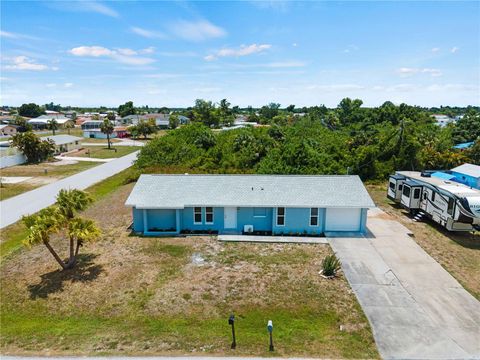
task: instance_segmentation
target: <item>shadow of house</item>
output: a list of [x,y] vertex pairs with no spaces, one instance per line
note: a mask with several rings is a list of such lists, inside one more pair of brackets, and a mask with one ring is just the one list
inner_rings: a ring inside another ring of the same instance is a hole
[[30,293],[30,299],[46,298],[51,294],[61,292],[64,290],[65,283],[70,282],[89,282],[95,280],[103,271],[103,265],[95,265],[93,261],[97,256],[93,254],[83,254],[77,256],[77,264],[73,269],[61,270],[57,270],[41,275],[41,281],[37,284],[27,286]]

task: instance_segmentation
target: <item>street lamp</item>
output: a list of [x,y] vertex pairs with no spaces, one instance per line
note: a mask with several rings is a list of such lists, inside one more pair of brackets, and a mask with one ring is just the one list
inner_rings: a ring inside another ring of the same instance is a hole
[[232,329],[232,340],[231,349],[235,349],[236,347],[235,329],[234,326],[235,318],[234,314],[231,314],[228,321],[228,324],[231,325]]
[[269,320],[267,324],[267,329],[269,333],[270,341],[269,347],[269,351],[274,351],[273,338],[272,334],[273,332],[273,324],[272,320]]

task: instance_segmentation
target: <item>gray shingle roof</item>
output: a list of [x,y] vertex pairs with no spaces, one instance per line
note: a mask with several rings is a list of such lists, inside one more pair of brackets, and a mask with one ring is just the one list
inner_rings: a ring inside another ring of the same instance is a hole
[[134,206],[138,208],[182,208],[192,206],[231,206],[274,207],[278,206],[293,207],[341,207],[370,208],[376,206],[373,202],[358,176],[299,176],[277,175],[141,175],[126,202],[126,206]]
[[51,136],[41,137],[42,140],[52,140],[55,144],[56,145],[62,145],[70,143],[77,141],[83,140],[82,138],[70,135],[53,135],[55,136]]

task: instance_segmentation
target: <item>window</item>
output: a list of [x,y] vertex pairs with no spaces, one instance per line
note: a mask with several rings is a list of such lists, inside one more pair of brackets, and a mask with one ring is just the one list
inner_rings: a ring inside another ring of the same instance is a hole
[[311,208],[310,211],[310,226],[318,226],[319,209],[317,208]]
[[407,197],[410,197],[410,187],[406,186],[404,187],[403,188],[403,195]]
[[266,217],[266,208],[254,208],[253,211],[253,216],[256,217]]
[[448,203],[447,213],[450,215],[453,215],[454,205],[454,200],[453,198],[449,198]]
[[206,207],[205,210],[205,223],[208,224],[213,224],[214,220],[213,207]]
[[401,191],[402,191],[403,186],[401,183],[398,187],[398,190]]
[[194,207],[194,224],[201,224],[202,222],[202,208],[200,207]]
[[390,189],[394,190],[395,188],[395,184],[392,182],[390,182],[389,185]]
[[284,207],[280,207],[278,208],[277,209],[277,223],[276,221],[277,226],[284,226],[285,224],[285,209]]
[[419,199],[420,197],[420,189],[418,188],[416,189],[414,189],[414,199]]
[[434,202],[435,200],[435,193],[433,190],[431,196],[431,201]]

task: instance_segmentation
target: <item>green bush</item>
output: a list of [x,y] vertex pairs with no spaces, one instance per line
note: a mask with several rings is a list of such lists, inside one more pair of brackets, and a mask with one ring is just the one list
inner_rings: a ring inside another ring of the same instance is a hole
[[327,276],[335,276],[337,271],[340,269],[341,264],[335,254],[331,255],[328,255],[323,259],[322,264],[322,275]]

